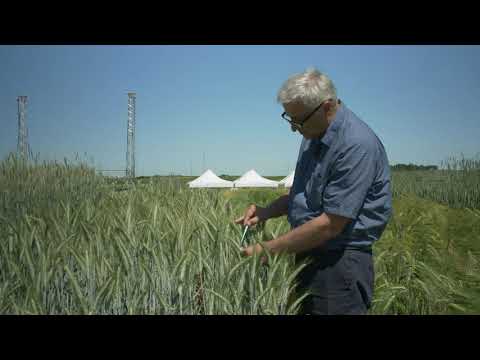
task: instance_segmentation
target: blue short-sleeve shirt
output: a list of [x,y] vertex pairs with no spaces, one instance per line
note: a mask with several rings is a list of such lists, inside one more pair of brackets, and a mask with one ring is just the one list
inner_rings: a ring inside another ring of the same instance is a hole
[[288,221],[295,228],[325,212],[346,217],[351,219],[340,235],[326,242],[326,249],[336,249],[346,247],[367,247],[380,238],[392,214],[392,203],[390,169],[384,146],[371,128],[351,111],[341,102],[333,121],[322,138],[312,139],[302,139],[294,179],[289,198]]

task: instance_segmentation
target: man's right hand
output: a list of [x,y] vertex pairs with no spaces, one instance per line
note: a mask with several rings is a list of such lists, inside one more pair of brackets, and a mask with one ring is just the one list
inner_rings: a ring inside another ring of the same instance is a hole
[[235,220],[235,224],[240,224],[244,226],[249,225],[247,226],[252,226],[265,221],[268,219],[267,211],[265,208],[251,204],[246,210],[244,216],[241,217]]

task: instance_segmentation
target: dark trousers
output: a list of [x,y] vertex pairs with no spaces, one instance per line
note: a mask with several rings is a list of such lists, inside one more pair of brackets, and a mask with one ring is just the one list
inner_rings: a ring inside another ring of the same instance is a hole
[[[300,296],[307,290],[311,294],[302,302],[300,314],[305,315],[329,315],[366,314],[371,305],[374,287],[374,272],[372,254],[371,250],[344,249],[332,251],[325,251],[309,256],[314,261],[299,274],[299,285],[297,289]],[[297,260],[301,261],[306,256],[298,256]]]

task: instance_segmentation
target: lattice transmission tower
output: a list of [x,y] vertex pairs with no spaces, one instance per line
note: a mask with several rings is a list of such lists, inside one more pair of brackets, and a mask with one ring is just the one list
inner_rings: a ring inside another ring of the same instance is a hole
[[126,176],[134,178],[135,176],[135,135],[136,113],[136,92],[128,92],[128,111],[127,134],[127,142],[126,165]]
[[28,131],[26,125],[26,114],[27,96],[17,96],[18,108],[18,132],[17,153],[24,159],[28,159],[28,151],[29,147],[28,142]]

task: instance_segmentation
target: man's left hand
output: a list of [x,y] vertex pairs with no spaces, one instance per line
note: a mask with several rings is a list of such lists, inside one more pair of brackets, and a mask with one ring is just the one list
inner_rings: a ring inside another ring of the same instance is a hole
[[245,248],[241,248],[241,255],[244,256],[251,256],[255,254],[259,254],[263,252],[263,249],[261,245],[257,243],[258,244],[251,245]]
[[[261,245],[257,243],[258,244],[251,245],[245,248],[242,248],[240,249],[242,257],[243,256],[252,256],[255,254],[261,254],[263,251],[263,249]],[[262,264],[266,264],[268,260],[267,256],[262,256],[261,260]]]

